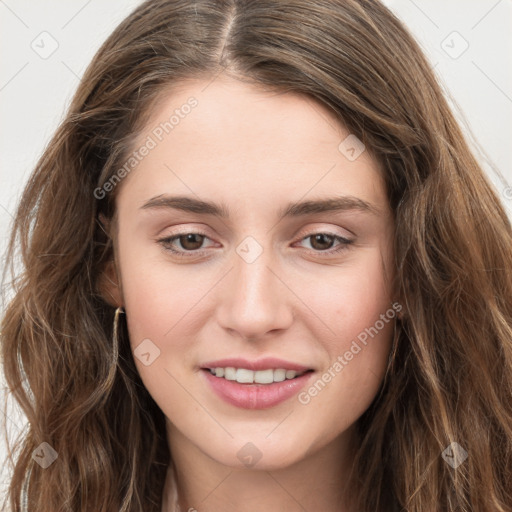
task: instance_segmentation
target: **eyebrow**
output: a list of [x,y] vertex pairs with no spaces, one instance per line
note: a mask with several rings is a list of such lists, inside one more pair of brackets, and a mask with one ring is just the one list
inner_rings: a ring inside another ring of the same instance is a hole
[[[330,197],[321,199],[290,203],[279,211],[279,217],[299,217],[319,213],[332,213],[344,211],[357,211],[379,215],[381,211],[370,203],[359,198],[351,196],[340,196],[336,197]],[[226,205],[222,203],[218,204],[213,202],[196,199],[188,196],[171,196],[163,194],[154,197],[150,199],[141,206],[140,209],[175,209],[187,212],[205,215],[211,215],[225,219],[230,219],[229,210]]]

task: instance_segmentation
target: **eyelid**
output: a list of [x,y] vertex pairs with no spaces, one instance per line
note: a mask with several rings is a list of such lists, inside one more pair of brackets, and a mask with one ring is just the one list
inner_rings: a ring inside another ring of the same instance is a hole
[[335,237],[339,237],[344,239],[353,241],[357,235],[353,232],[345,228],[338,226],[339,229],[343,230],[346,234],[336,232],[335,228],[327,227],[325,223],[315,223],[314,227],[305,228],[298,231],[294,237],[300,238],[301,240],[305,237],[320,233],[329,235]]

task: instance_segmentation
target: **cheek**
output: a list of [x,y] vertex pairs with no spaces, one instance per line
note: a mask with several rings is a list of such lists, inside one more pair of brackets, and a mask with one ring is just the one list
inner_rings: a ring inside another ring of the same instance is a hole
[[[362,312],[359,318],[354,317],[345,329],[339,328],[344,333],[329,345],[329,365],[318,373],[317,377],[299,396],[299,401],[308,412],[310,430],[323,433],[316,441],[320,447],[327,439],[331,439],[354,424],[369,407],[379,391],[386,371],[392,340],[395,319],[389,313],[388,323],[378,317],[383,311],[376,307],[372,312],[368,311]],[[377,318],[370,323],[366,321],[375,315],[369,314],[374,312]]]
[[325,288],[314,296],[315,310],[323,313],[323,319],[330,329],[323,339],[323,348],[327,353],[327,366],[323,368],[318,377],[300,398],[305,407],[313,407],[318,413],[313,420],[320,427],[328,425],[327,430],[336,432],[347,427],[357,420],[371,404],[380,387],[386,370],[392,342],[396,312],[392,307],[392,299],[389,288],[389,283],[385,280],[380,255],[376,252],[360,260],[349,268],[341,269]]
[[[337,272],[331,273],[330,278],[318,281],[319,285],[315,288],[305,287],[303,292],[308,299],[311,307],[329,329],[329,333],[324,340],[324,345],[332,357],[345,350],[346,344],[350,345],[350,341],[379,321],[380,316],[390,309],[392,304],[392,296],[390,292],[389,281],[385,279],[380,252],[376,251],[368,251],[368,253],[345,266],[341,266]],[[387,331],[379,322],[379,330]],[[395,314],[391,311],[391,318]]]
[[144,385],[158,405],[167,415],[187,417],[191,410],[190,397],[179,383],[184,381],[194,356],[192,339],[189,334],[195,329],[190,320],[194,317],[190,313],[191,308],[199,299],[197,289],[190,285],[190,280],[184,279],[181,272],[170,272],[169,267],[160,261],[154,261],[134,251],[122,261],[123,292],[126,309],[126,318],[130,345],[137,370]]
[[178,265],[170,263],[160,251],[148,251],[145,247],[127,237],[120,248],[120,266],[129,338],[135,364],[143,383],[160,407],[167,412],[181,410],[180,414],[186,414],[186,403],[190,408],[190,397],[179,384],[190,378],[190,371],[199,359],[198,333],[211,315],[212,302],[208,290],[213,289],[219,278],[217,274],[205,267],[203,272],[193,265]]
[[165,259],[165,255],[146,244],[137,243],[134,239],[127,237],[120,247],[120,265],[122,278],[123,296],[129,318],[130,334],[133,334],[132,344],[142,337],[154,337],[163,341],[169,337],[173,330],[181,327],[180,320],[186,317],[193,304],[197,303],[204,291],[193,285],[194,276],[188,271],[183,270],[185,266],[176,268]]

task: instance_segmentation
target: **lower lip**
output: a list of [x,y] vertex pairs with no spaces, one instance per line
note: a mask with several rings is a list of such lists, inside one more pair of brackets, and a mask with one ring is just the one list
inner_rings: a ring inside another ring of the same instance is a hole
[[201,370],[207,381],[217,395],[225,401],[233,405],[246,409],[264,409],[272,407],[288,399],[296,394],[303,388],[314,372],[308,372],[296,378],[270,384],[243,384],[215,376],[208,370]]

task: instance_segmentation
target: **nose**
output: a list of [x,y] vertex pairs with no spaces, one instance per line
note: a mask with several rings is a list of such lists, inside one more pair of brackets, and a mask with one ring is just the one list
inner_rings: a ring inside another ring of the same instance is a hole
[[223,281],[222,288],[219,292],[221,297],[217,311],[218,322],[224,329],[243,338],[254,340],[264,337],[273,331],[286,330],[293,322],[293,306],[291,302],[293,295],[283,277],[279,267],[271,257],[270,251],[264,251],[255,261],[249,263],[237,254],[234,255],[234,267]]

